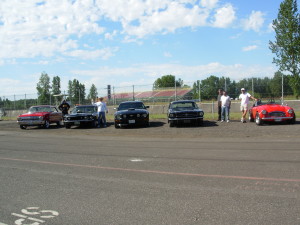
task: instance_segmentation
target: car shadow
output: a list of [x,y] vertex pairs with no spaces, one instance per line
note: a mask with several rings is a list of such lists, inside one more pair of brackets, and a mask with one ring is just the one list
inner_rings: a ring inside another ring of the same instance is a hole
[[177,128],[195,128],[208,127],[212,127],[219,126],[216,121],[211,121],[205,120],[204,119],[203,124],[199,125],[193,124],[180,124],[174,126]]

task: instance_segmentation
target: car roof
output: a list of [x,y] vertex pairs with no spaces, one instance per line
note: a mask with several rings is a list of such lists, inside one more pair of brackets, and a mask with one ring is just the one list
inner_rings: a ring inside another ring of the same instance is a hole
[[55,107],[57,106],[47,105],[38,105],[34,106],[30,106],[33,107]]
[[77,107],[96,107],[96,105],[77,105],[79,106],[74,106]]
[[121,102],[120,104],[125,103],[144,103],[141,101],[123,101],[125,102]]
[[178,103],[185,103],[190,102],[197,103],[195,101],[191,100],[177,100],[179,101],[174,101],[169,104]]

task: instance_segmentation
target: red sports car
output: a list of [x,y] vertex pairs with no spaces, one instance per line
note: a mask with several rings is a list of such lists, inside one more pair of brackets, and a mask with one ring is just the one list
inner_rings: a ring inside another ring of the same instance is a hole
[[282,105],[279,100],[278,102],[277,102],[273,100],[270,100],[266,102],[261,102],[263,101],[259,100],[249,109],[249,118],[250,122],[254,122],[255,121],[257,125],[262,125],[265,121],[272,122],[283,122],[285,121],[291,124],[294,124],[296,120],[296,116],[294,110],[290,107],[286,105]]
[[55,106],[45,105],[41,105],[39,106],[33,106],[29,109],[28,113],[23,114],[18,116],[17,121],[20,126],[21,129],[26,129],[28,125],[29,126],[37,126],[46,128],[50,128],[49,127],[51,123],[55,123],[59,126],[61,125],[62,121],[62,113],[58,111],[56,107]]

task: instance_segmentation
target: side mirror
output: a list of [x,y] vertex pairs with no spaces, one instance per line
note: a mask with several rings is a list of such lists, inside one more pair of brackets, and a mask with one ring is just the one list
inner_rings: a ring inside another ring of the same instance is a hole
[[150,108],[150,106],[145,106],[146,108]]

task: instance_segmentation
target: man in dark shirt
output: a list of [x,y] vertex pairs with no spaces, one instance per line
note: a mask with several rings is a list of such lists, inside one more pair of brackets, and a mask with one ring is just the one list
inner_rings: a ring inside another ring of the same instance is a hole
[[64,101],[60,104],[59,109],[60,110],[62,111],[63,116],[67,114],[68,114],[68,110],[70,109],[70,105],[68,104],[66,100],[62,100]]
[[221,112],[222,108],[221,97],[223,94],[223,89],[219,89],[218,92],[217,103],[218,101],[218,121],[221,121]]

